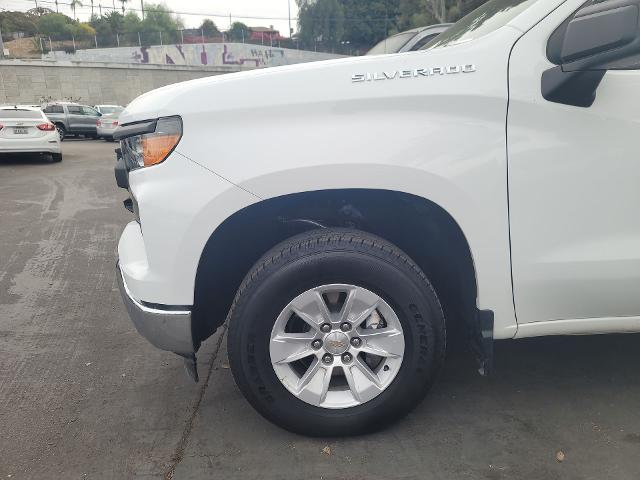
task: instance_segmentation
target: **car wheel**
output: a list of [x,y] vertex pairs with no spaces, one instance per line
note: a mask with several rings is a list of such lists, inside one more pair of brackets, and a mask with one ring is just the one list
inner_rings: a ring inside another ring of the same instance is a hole
[[60,153],[52,153],[51,156],[52,162],[57,163],[62,161],[62,154]]
[[63,141],[66,135],[66,128],[61,124],[57,124],[55,125],[59,135],[60,141]]
[[433,382],[444,361],[446,337],[444,317],[437,296],[423,272],[409,257],[394,245],[376,236],[355,230],[330,229],[314,231],[291,238],[268,252],[247,275],[236,296],[229,321],[228,351],[231,369],[238,386],[251,404],[267,419],[291,431],[314,436],[354,435],[379,429],[409,412],[423,397]]

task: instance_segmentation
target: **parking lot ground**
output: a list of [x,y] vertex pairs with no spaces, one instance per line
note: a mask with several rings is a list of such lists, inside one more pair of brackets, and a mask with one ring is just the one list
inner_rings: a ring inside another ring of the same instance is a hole
[[353,438],[317,439],[290,434],[263,420],[244,400],[231,379],[222,331],[205,343],[200,355],[201,385],[190,383],[177,356],[154,349],[136,333],[120,302],[114,271],[117,238],[131,216],[121,205],[127,193],[114,187],[114,144],[98,141],[68,140],[63,143],[64,161],[55,165],[36,158],[0,158],[0,479],[102,478],[249,479],[640,479],[640,337],[636,335],[534,339],[496,344],[496,374],[487,380],[476,375],[469,353],[456,338],[443,374],[427,399],[403,421],[381,433]]

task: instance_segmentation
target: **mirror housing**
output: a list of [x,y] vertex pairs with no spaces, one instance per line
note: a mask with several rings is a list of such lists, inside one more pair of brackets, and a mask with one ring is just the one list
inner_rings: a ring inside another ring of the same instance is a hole
[[603,2],[581,8],[551,35],[547,48],[548,59],[558,66],[544,72],[542,79],[542,93],[544,98],[553,102],[582,107],[590,107],[595,101],[597,89],[607,70],[620,69],[640,69],[640,0],[608,0]]
[[636,69],[640,58],[640,2],[636,0],[614,0],[583,8],[579,10],[567,26],[561,51],[562,71],[599,70],[621,69],[630,68],[629,62],[635,55]]

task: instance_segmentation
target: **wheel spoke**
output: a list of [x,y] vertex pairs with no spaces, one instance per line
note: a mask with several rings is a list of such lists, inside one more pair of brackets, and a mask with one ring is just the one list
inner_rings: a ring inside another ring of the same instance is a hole
[[343,369],[344,375],[347,382],[350,390],[354,398],[358,402],[362,402],[361,397],[358,386],[355,379],[353,374],[352,369],[357,367],[352,366],[346,367],[346,365]]
[[404,353],[404,339],[402,333],[398,330],[394,328],[384,328],[380,329],[363,329],[359,330],[359,335],[363,342],[360,351],[383,357],[393,357],[391,358],[401,357]]
[[302,399],[308,402],[319,406],[325,401],[329,388],[334,366],[325,366],[317,359],[299,380],[298,385],[298,396]]
[[313,379],[317,373],[321,370],[321,365],[319,359],[314,359],[314,360],[305,373],[299,380],[297,385],[297,389],[299,393],[303,391]]
[[273,363],[283,364],[297,361],[315,353],[310,344],[315,336],[308,334],[285,333],[276,335],[271,341],[270,348],[271,359]]
[[354,287],[349,291],[340,315],[340,322],[351,322],[354,328],[358,326],[363,322],[375,311],[378,306],[379,300],[378,296],[367,290],[358,287]]
[[291,304],[291,309],[295,314],[316,330],[318,330],[320,324],[331,321],[329,311],[321,294],[314,290],[311,290],[299,296]]
[[[374,385],[377,389],[382,389],[381,383],[379,378],[377,374],[373,372],[367,364],[360,358],[356,357],[354,362],[354,366],[364,379],[366,383],[367,382]],[[363,386],[358,391],[362,391],[367,387]]]

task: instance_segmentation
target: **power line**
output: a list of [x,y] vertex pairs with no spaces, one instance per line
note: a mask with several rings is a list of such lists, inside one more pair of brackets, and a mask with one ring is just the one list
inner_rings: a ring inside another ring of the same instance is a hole
[[[166,11],[173,14],[180,15],[205,16],[224,18],[229,18],[230,14],[226,13],[192,12],[171,10],[167,8]],[[255,20],[273,20],[288,21],[289,17],[258,16],[244,15],[236,15],[231,13],[232,18]],[[56,5],[55,1],[49,0],[38,0],[38,4]],[[111,6],[103,5],[102,8],[107,10],[118,11],[122,9],[118,7],[114,8]],[[142,12],[142,8],[127,7],[126,11]],[[86,10],[91,9],[89,5],[76,6],[76,10]],[[71,6],[71,3],[67,3],[59,1],[58,6]],[[25,3],[33,3],[34,0],[20,0]],[[292,17],[292,19],[297,19],[297,17]],[[144,11],[149,12],[148,8]]]
[[[267,20],[288,21],[289,17],[258,16],[244,15],[236,15],[232,13],[220,13],[198,12],[179,11],[166,8],[165,12],[177,15],[184,15],[206,17],[214,17],[227,19],[231,17],[238,19],[257,20]],[[386,22],[393,19],[389,17],[371,18],[350,18],[346,17],[342,18],[321,17],[311,17],[314,18],[332,21],[338,20],[352,22],[361,22],[365,21]],[[52,0],[38,0],[38,4],[56,5],[56,2]],[[102,6],[104,10],[121,11],[119,7],[114,8],[111,6]],[[139,8],[127,7],[126,11],[142,12],[143,10]],[[78,10],[89,10],[91,6],[85,5],[75,7]],[[70,7],[71,3],[67,3],[58,0],[57,5]],[[31,3],[35,0],[19,0],[23,2]],[[299,16],[293,16],[291,19],[299,20]],[[144,11],[149,12],[148,8]]]

